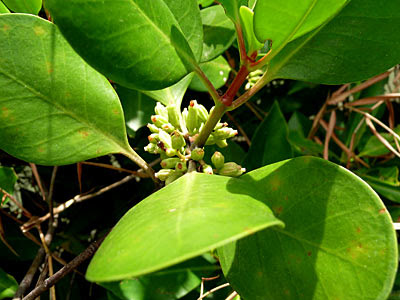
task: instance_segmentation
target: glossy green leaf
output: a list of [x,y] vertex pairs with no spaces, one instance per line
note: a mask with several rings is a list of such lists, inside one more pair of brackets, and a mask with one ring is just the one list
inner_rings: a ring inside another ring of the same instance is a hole
[[251,194],[252,190],[248,191],[247,184],[239,180],[220,176],[203,174],[194,172],[185,175],[171,184],[151,195],[127,212],[107,237],[96,253],[87,270],[86,278],[91,281],[112,281],[135,277],[156,271],[196,256],[270,226],[283,224],[274,217],[269,208],[250,195],[240,195],[229,192],[229,186],[235,185]]
[[235,39],[235,31],[234,26],[229,18],[225,14],[224,10],[221,5],[217,5],[201,10],[201,15],[203,26],[203,36],[204,34],[203,43],[203,51],[201,60],[202,62],[209,61],[217,57],[230,47]]
[[287,123],[276,101],[267,116],[256,130],[252,139],[252,144],[242,163],[242,164],[247,170],[251,170],[273,163],[293,157],[293,152],[292,147],[288,139],[288,135],[289,133]]
[[[400,2],[389,0],[376,1],[372,0],[352,0],[340,13],[328,23],[297,39],[288,44],[271,62],[269,69],[269,78],[286,78],[326,84],[338,84],[363,80],[369,78],[386,70],[400,61],[400,42],[396,32],[392,29],[400,26]],[[382,49],[385,49],[385,55],[382,55]]]
[[81,0],[77,1],[47,0],[46,5],[63,33],[76,51],[98,70],[114,81],[122,85],[137,89],[152,90],[161,89],[172,85],[177,82],[194,68],[193,64],[200,59],[202,51],[202,29],[199,8],[196,0],[177,1],[171,0],[156,0],[148,1],[132,0],[112,1],[95,0],[91,1]]
[[56,165],[69,164],[114,152],[131,152],[126,136],[123,114],[119,100],[114,90],[107,80],[84,62],[72,49],[53,24],[37,17],[29,15],[3,14],[0,18],[0,94],[0,148],[12,155],[23,160],[45,165]]
[[264,47],[264,43],[259,42],[256,37],[253,28],[254,28],[253,23],[254,15],[253,11],[249,8],[245,6],[241,6],[239,11],[240,13],[241,26],[242,26],[243,33],[245,40],[246,50],[248,55],[251,56],[254,52],[259,50]]
[[[200,67],[216,89],[218,89],[225,85],[226,81],[228,80],[231,69],[228,63],[224,57],[220,56],[215,59],[211,61],[200,64]],[[190,89],[201,92],[207,92],[208,90],[197,76],[195,76],[189,86]]]
[[42,0],[2,0],[7,7],[12,11],[18,13],[28,13],[36,15],[38,14],[42,7]]
[[0,268],[0,299],[9,298],[13,297],[16,291],[17,291],[18,285],[17,281],[10,275],[5,272],[4,270]]
[[272,49],[271,56],[275,55],[289,42],[307,33],[321,25],[338,12],[349,0],[305,0],[301,1],[293,0],[280,0],[276,1],[264,0],[258,0],[255,9],[254,27],[257,38],[261,41],[272,40]]
[[14,186],[18,178],[13,168],[5,167],[0,166],[0,188],[1,188],[10,194],[14,194]]
[[119,96],[123,109],[127,131],[130,136],[134,136],[137,130],[145,125],[150,122],[150,119],[154,112],[155,101],[151,98],[140,91],[129,89],[121,86],[117,86],[116,90]]
[[[372,135],[368,140],[367,142],[359,154],[360,157],[369,156],[378,156],[385,155],[391,153],[391,151],[374,135]],[[396,150],[396,145],[394,139],[394,138],[391,134],[387,133],[381,133],[382,138],[383,136]],[[398,134],[400,134],[400,126],[399,126],[394,129],[394,131]]]
[[239,24],[240,24],[240,18],[239,9],[242,5],[246,6],[248,2],[248,0],[218,0],[219,3],[224,7],[226,14],[234,23]]
[[195,73],[190,73],[177,83],[167,88],[161,90],[147,91],[141,91],[141,92],[166,105],[170,103],[175,103],[179,108],[181,105],[181,103],[187,89]]
[[[218,251],[223,271],[233,288],[245,299],[260,300],[311,299],[315,300],[338,299],[344,300],[387,299],[394,281],[397,265],[397,246],[396,235],[389,215],[380,199],[367,184],[346,169],[321,159],[309,157],[301,157],[260,168],[243,176],[241,180],[246,181],[263,196],[259,199],[265,202],[285,224],[285,228],[271,228],[225,246]],[[232,192],[247,194],[239,188],[232,186]]]
[[8,13],[10,12],[7,8],[3,3],[3,2],[0,1],[0,13]]
[[113,292],[119,299],[126,300],[172,300],[179,299],[184,296],[195,288],[201,284],[201,277],[205,277],[209,275],[211,270],[215,270],[214,266],[210,265],[207,261],[200,257],[199,257],[183,263],[167,269],[164,271],[148,275],[133,279],[128,279],[118,282],[100,283],[100,285]]

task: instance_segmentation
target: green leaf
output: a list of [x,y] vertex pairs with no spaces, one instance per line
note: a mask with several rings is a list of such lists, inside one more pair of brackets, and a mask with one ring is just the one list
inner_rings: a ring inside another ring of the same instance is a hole
[[0,299],[9,298],[13,297],[16,291],[17,291],[18,285],[17,281],[11,275],[7,274],[4,270],[0,268]]
[[195,73],[190,73],[177,83],[167,88],[161,90],[147,91],[141,91],[141,92],[166,105],[170,103],[175,103],[179,108],[181,105],[181,103],[187,89]]
[[[297,39],[288,44],[271,62],[269,69],[269,78],[283,78],[328,84],[339,84],[367,79],[388,69],[400,61],[400,42],[396,33],[393,29],[400,27],[400,2],[388,0],[379,1],[371,0],[352,0],[337,16],[328,23]],[[383,56],[382,49],[386,49]]]
[[210,274],[210,270],[215,270],[215,267],[211,265],[205,260],[199,257],[160,272],[154,274],[148,275],[133,279],[127,279],[119,282],[101,283],[99,284],[114,293],[119,299],[126,300],[167,300],[180,299],[201,284],[201,277],[205,277]]
[[[220,56],[215,59],[211,61],[200,64],[200,67],[205,74],[214,86],[217,90],[218,89],[225,85],[226,82],[229,77],[229,74],[231,70],[230,66],[226,60],[223,56]],[[207,92],[208,90],[197,76],[195,76],[189,86],[190,89],[201,92]]]
[[338,12],[349,0],[304,0],[300,2],[296,0],[275,1],[263,0],[258,0],[255,9],[255,14],[254,25],[255,33],[259,41],[263,42],[267,40],[272,40],[272,51],[270,56],[274,56],[289,42],[307,33],[321,25]]
[[260,43],[257,39],[254,33],[253,26],[254,13],[251,9],[245,6],[241,6],[239,12],[240,12],[240,16],[241,24],[245,40],[247,54],[250,56],[256,51],[257,51],[264,47],[264,43]]
[[214,3],[214,0],[197,0],[198,4],[202,6],[203,7],[207,7]]
[[[372,135],[368,140],[367,142],[359,154],[360,157],[369,156],[378,156],[385,155],[391,153],[391,151],[387,148],[385,146],[375,135]],[[382,138],[383,136],[396,150],[396,145],[394,139],[394,138],[391,134],[387,133],[381,133]],[[393,130],[398,134],[400,134],[400,126],[398,126]]]
[[18,13],[28,13],[36,15],[39,13],[42,7],[42,0],[2,0],[7,7],[12,11]]
[[[259,199],[265,202],[285,224],[285,228],[271,228],[225,246],[218,250],[221,264],[225,275],[232,286],[244,299],[261,300],[303,299],[324,300],[334,298],[343,300],[386,299],[389,294],[394,281],[397,265],[397,246],[396,235],[389,215],[380,199],[367,184],[346,169],[321,159],[309,157],[301,157],[267,166],[242,176],[240,180],[245,181],[262,195]],[[247,194],[233,185],[231,192],[241,194]]]
[[0,166],[0,188],[1,188],[10,194],[14,194],[14,186],[18,178],[13,168],[4,167]]
[[114,152],[126,153],[131,151],[127,141],[123,115],[120,102],[114,90],[107,80],[84,62],[73,50],[58,31],[55,25],[37,17],[29,15],[3,14],[0,18],[0,94],[0,148],[12,155],[23,160],[45,165],[60,165],[73,163]]
[[218,0],[219,3],[224,7],[226,15],[236,24],[240,24],[240,17],[239,10],[240,6],[247,6],[248,0]]
[[136,131],[140,128],[149,123],[151,116],[154,112],[155,101],[151,98],[140,91],[129,89],[121,86],[117,86],[116,90],[120,98],[124,113],[126,126],[129,134],[134,137]]
[[203,51],[201,61],[204,62],[209,61],[217,57],[230,47],[235,39],[235,29],[231,21],[225,14],[224,9],[219,5],[217,5],[201,10],[201,15],[203,26],[203,33],[204,37],[203,46]]
[[91,281],[115,281],[147,274],[186,260],[270,226],[283,225],[280,221],[275,218],[269,208],[250,195],[240,195],[229,192],[229,187],[234,184],[251,194],[252,190],[248,190],[247,184],[242,185],[240,180],[221,176],[203,174],[194,172],[185,175],[176,181],[148,197],[130,210],[119,222],[105,240],[96,253],[87,270],[86,278]]
[[250,148],[242,163],[243,166],[248,170],[252,170],[276,162],[293,157],[293,151],[290,143],[288,139],[288,135],[289,133],[287,124],[277,102],[275,102],[267,116],[256,130],[252,139],[252,143]]
[[202,29],[199,8],[196,0],[177,1],[173,0],[154,0],[150,1],[130,0],[114,1],[94,0],[90,1],[82,0],[75,1],[53,0],[47,0],[46,4],[60,29],[73,47],[82,57],[98,70],[114,81],[124,86],[137,89],[150,90],[162,89],[172,85],[177,82],[197,66],[191,65],[200,59],[202,51]]
[[10,12],[7,8],[3,3],[3,2],[0,1],[0,13],[10,13]]

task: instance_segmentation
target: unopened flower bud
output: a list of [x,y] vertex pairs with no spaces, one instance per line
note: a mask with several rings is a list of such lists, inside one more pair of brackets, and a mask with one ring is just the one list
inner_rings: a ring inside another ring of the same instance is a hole
[[228,146],[228,144],[226,140],[226,139],[222,140],[216,140],[215,142],[218,147],[223,148]]
[[207,120],[209,116],[207,109],[202,105],[201,104],[197,104],[197,109],[198,117],[200,121],[205,123]]
[[190,134],[194,134],[196,131],[196,127],[197,129],[200,127],[198,123],[197,105],[197,101],[195,100],[191,100],[188,109],[188,114],[186,120],[186,124],[188,131]]
[[180,117],[179,113],[175,104],[168,104],[167,108],[168,112],[168,119],[171,124],[176,128],[179,128],[180,126],[180,120],[179,122]]
[[159,131],[159,129],[156,125],[152,124],[148,123],[150,124],[147,124],[147,126],[152,133],[158,133]]
[[213,135],[211,134],[208,138],[205,144],[206,145],[211,145],[215,144],[215,139]]
[[186,145],[186,142],[184,138],[178,131],[174,131],[174,132],[171,137],[171,144],[173,149],[177,149],[178,150],[182,148],[182,147]]
[[156,154],[156,152],[158,148],[155,144],[151,143],[148,144],[148,145],[144,147],[144,150],[147,152],[154,154]]
[[179,161],[181,162],[177,162],[175,166],[175,170],[181,172],[186,172],[187,170],[187,166],[186,162],[185,162]]
[[153,115],[152,117],[151,115],[151,120],[157,127],[161,128],[163,124],[164,124],[168,123],[168,119],[160,115]]
[[155,110],[156,115],[159,115],[167,119],[168,121],[168,111],[166,107],[162,104],[159,102],[157,102],[154,110]]
[[214,131],[213,134],[216,139],[220,139],[221,140],[230,138],[237,135],[238,133],[238,131],[228,127],[224,127]]
[[153,144],[157,144],[160,140],[159,138],[159,134],[155,133],[151,134],[148,137],[148,141]]
[[165,150],[165,154],[166,153],[168,157],[172,157],[176,155],[177,154],[177,150],[176,149],[168,148]]
[[155,177],[161,180],[161,181],[165,181],[169,176],[175,172],[174,170],[170,169],[161,169],[161,170],[156,173],[155,172]]
[[216,169],[219,169],[223,167],[224,165],[225,160],[224,156],[219,152],[217,151],[212,155],[211,160]]
[[207,164],[204,164],[202,167],[203,174],[204,173],[212,175],[213,174],[213,170],[211,166]]
[[202,148],[196,148],[192,150],[191,155],[191,159],[197,161],[202,160],[204,157],[204,149]]
[[162,143],[163,143],[164,148],[171,148],[172,146],[171,136],[166,132],[162,130],[160,130],[159,134],[159,138]]
[[170,123],[165,123],[167,124],[163,124],[161,127],[162,129],[168,133],[172,133],[175,129],[175,127]]
[[169,169],[174,168],[177,163],[181,161],[180,160],[179,158],[166,158],[168,159],[163,159],[160,164],[162,168],[167,169]]
[[165,181],[165,185],[167,185],[171,183],[181,177],[183,174],[182,172],[178,172],[176,171],[174,172],[169,176],[168,177]]
[[223,123],[219,122],[219,124],[218,122],[214,129],[215,130],[221,129],[221,128],[229,126],[227,125],[229,124],[225,122]]
[[223,167],[220,169],[218,171],[219,174],[225,176],[233,177],[237,177],[243,174],[246,170],[246,169],[241,167],[241,166],[233,162],[227,162],[229,163],[225,163]]

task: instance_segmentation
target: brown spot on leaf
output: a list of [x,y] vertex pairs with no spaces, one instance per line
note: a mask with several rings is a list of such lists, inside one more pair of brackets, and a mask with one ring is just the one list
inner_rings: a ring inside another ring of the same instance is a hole
[[1,114],[3,118],[7,118],[10,114],[9,109],[6,107],[2,107],[1,109],[2,113],[3,114]]
[[281,185],[281,180],[276,176],[274,177],[273,177],[270,183],[271,187],[272,190],[274,191],[278,190],[278,189]]
[[288,196],[285,196],[284,200],[287,201],[288,201]]
[[283,207],[281,206],[277,207],[274,207],[273,210],[274,211],[276,215],[280,215],[282,213],[283,209]]
[[44,148],[43,147],[39,147],[38,150],[38,152],[43,153],[44,152]]
[[358,226],[356,230],[358,234],[359,233],[361,232],[361,228],[359,227]]
[[379,214],[383,214],[386,213],[386,208],[383,208],[379,210]]
[[89,133],[85,130],[79,130],[78,133],[80,133],[83,138],[87,138],[89,135]]
[[312,252],[310,251],[308,251],[307,255],[310,256],[312,255]]
[[120,111],[118,109],[114,109],[112,110],[113,114],[118,115],[120,114]]
[[53,66],[51,62],[46,62],[46,67],[47,71],[49,74],[53,73],[54,69],[53,71]]
[[4,24],[2,29],[3,31],[7,31],[11,28],[8,24]]

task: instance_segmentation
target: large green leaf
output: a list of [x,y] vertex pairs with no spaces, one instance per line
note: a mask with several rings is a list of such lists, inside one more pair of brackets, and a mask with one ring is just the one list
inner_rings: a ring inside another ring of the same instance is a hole
[[63,33],[76,51],[98,70],[114,81],[122,85],[138,89],[155,90],[167,87],[177,82],[194,68],[195,61],[200,59],[202,51],[202,29],[199,8],[196,0],[175,1],[171,0],[154,0],[150,1],[134,0],[123,0],[119,1],[109,0],[94,0],[90,1],[82,0],[75,1],[53,0],[47,0],[46,5]]
[[107,80],[84,62],[72,49],[53,24],[37,17],[29,15],[3,14],[0,18],[0,95],[0,148],[14,156],[27,161],[45,165],[57,165],[73,163],[113,152],[127,152],[131,151],[127,142],[123,114],[119,100],[115,92]]
[[[386,299],[389,294],[394,281],[397,265],[397,244],[395,232],[389,215],[380,199],[367,184],[347,170],[324,160],[310,157],[301,157],[267,166],[249,173],[241,177],[241,181],[247,182],[262,196],[258,199],[270,206],[278,218],[285,222],[285,228],[271,228],[223,247],[218,251],[224,273],[234,289],[245,299],[259,300],[310,299],[316,300],[337,299],[345,300]],[[230,192],[247,195],[240,187],[231,186]]]
[[230,47],[235,39],[235,31],[234,26],[229,18],[225,14],[223,9],[221,5],[217,5],[201,10],[201,15],[203,26],[204,37],[203,46],[203,51],[201,60],[202,62],[209,61],[217,57]]
[[288,139],[289,132],[287,123],[281,111],[277,102],[276,101],[267,116],[256,130],[252,139],[252,143],[250,148],[242,163],[243,166],[250,170],[251,170],[273,163],[293,157],[293,152],[292,147]]
[[[288,44],[271,62],[269,73],[269,78],[284,78],[329,84],[338,84],[363,80],[380,73],[400,62],[400,41],[397,34],[393,29],[400,27],[400,2],[389,0],[376,1],[372,0],[352,0],[336,17],[324,26],[320,27]],[[383,56],[382,49],[386,49]]]
[[256,35],[259,41],[272,40],[272,49],[271,56],[275,55],[289,42],[316,28],[325,22],[331,17],[335,15],[349,0],[280,0],[275,1],[265,0],[258,0],[255,9],[254,27]]
[[10,12],[7,8],[3,3],[3,2],[0,1],[0,13],[8,13]]
[[2,0],[11,11],[18,13],[28,13],[37,15],[41,9],[42,7],[42,0]]
[[15,193],[14,192],[14,186],[18,178],[13,168],[5,167],[0,166],[0,188],[11,194]]
[[[185,175],[176,181],[150,196],[131,209],[119,222],[107,237],[90,263],[86,276],[89,281],[114,281],[138,276],[158,270],[186,260],[270,226],[283,224],[275,218],[269,208],[259,201],[256,196],[252,194],[252,187],[243,181],[222,176],[202,174],[196,172]],[[248,195],[239,195],[229,191],[231,185],[235,185],[248,193]]]
[[141,92],[166,105],[173,103],[177,105],[175,106],[180,107],[182,100],[189,85],[192,80],[194,73],[190,73],[177,83],[167,88],[160,90],[155,90],[143,91]]
[[16,291],[17,291],[18,285],[17,281],[10,275],[5,272],[4,271],[4,270],[0,268],[0,299],[9,298],[13,297]]
[[[230,74],[231,69],[229,64],[223,56],[220,56],[215,59],[211,61],[200,64],[200,67],[204,73],[208,78],[215,88],[218,89],[225,85],[229,77],[229,72]],[[190,89],[197,91],[203,92],[207,92],[208,90],[198,76],[195,76],[189,86]]]
[[248,4],[248,0],[218,0],[219,3],[224,7],[226,14],[234,23],[239,24],[240,22],[240,17],[239,10],[240,6],[244,5],[245,6]]

